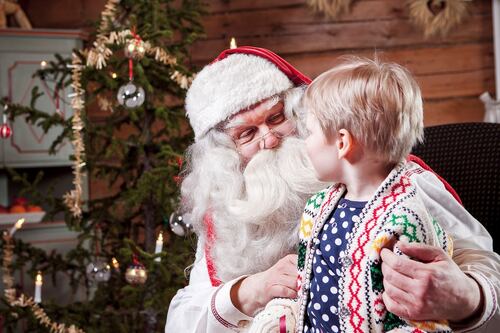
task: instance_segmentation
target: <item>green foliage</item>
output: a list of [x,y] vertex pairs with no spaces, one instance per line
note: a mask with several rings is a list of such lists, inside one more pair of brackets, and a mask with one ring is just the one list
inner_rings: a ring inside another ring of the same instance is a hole
[[[104,119],[85,119],[84,131],[86,170],[93,180],[107,183],[109,195],[88,201],[81,221],[74,219],[64,205],[61,199],[46,193],[37,192],[37,184],[43,176],[42,172],[33,179],[10,169],[11,178],[38,202],[52,207],[51,215],[63,212],[68,226],[79,233],[78,246],[65,255],[49,253],[16,239],[13,270],[22,270],[34,276],[39,269],[57,285],[56,273],[67,275],[74,291],[86,290],[87,298],[64,306],[58,304],[45,294],[43,307],[52,319],[69,325],[74,324],[88,332],[163,332],[169,303],[176,291],[187,283],[184,269],[193,262],[194,243],[192,239],[174,236],[162,221],[177,208],[179,191],[175,178],[179,173],[178,159],[192,139],[192,134],[188,129],[183,108],[184,91],[170,78],[173,69],[163,65],[147,57],[134,63],[134,82],[145,89],[147,98],[143,106],[131,110],[118,105],[115,98],[118,88],[128,82],[128,59],[123,56],[122,47],[111,46],[114,53],[105,69],[84,68],[82,75],[82,86],[86,88],[85,102],[89,108],[97,108],[99,99],[106,99],[112,102],[112,112],[102,111]],[[143,40],[162,47],[178,58],[175,70],[190,75],[188,46],[203,34],[200,20],[203,10],[200,0],[171,1],[167,0],[122,0],[119,5],[118,21],[110,25],[115,32],[134,27]],[[63,119],[57,115],[50,116],[37,108],[37,100],[42,94],[34,88],[30,107],[10,104],[9,117],[26,117],[26,121],[41,127],[46,132],[54,127],[63,128],[62,132],[52,146],[52,151],[65,139],[72,138],[71,119]],[[24,320],[27,332],[47,332],[25,308],[10,308],[2,297],[0,305],[0,312],[5,318],[5,332],[13,331],[20,319]],[[96,259],[96,248],[100,248],[99,257],[110,262],[113,256],[120,262],[120,268],[113,270],[109,281],[93,285],[86,277],[85,270],[88,263]],[[35,75],[47,80],[51,79],[59,90],[70,85],[70,70],[66,66],[69,60],[58,57]],[[134,253],[146,267],[148,274],[147,282],[141,286],[132,286],[125,281],[124,275]],[[159,230],[163,230],[165,240],[161,262],[154,261],[153,248]],[[115,80],[111,76],[112,71],[118,74]]]

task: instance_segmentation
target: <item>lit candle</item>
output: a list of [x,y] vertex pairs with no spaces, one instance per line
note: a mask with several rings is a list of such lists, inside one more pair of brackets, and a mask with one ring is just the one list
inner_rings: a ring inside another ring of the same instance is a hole
[[[156,242],[155,253],[156,254],[158,254],[162,252],[163,243],[163,239],[162,232],[160,232]],[[161,261],[161,257],[157,257],[156,259],[155,257],[155,261],[159,262]]]
[[40,271],[39,270],[36,276],[35,287],[34,302],[37,303],[41,303],[41,290],[43,282],[42,281],[42,275]]
[[18,229],[20,229],[25,221],[25,220],[26,219],[22,218],[18,220],[12,228],[11,228],[9,233],[11,237],[13,236]]
[[230,41],[230,49],[234,49],[238,47],[237,46],[236,41],[234,37],[232,37]]

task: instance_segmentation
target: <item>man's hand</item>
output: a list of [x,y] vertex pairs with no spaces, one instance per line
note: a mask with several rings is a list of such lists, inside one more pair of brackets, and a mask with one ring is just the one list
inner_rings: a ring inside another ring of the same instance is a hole
[[441,320],[446,319],[453,322],[459,322],[476,314],[482,307],[481,289],[473,279],[464,274],[448,255],[440,248],[427,245],[414,243],[399,242],[395,245],[405,254],[410,257],[398,256],[388,249],[383,249],[381,253],[385,292],[382,294],[387,310],[398,316],[412,320]]
[[262,308],[271,300],[276,297],[293,298],[297,296],[296,286],[297,276],[297,255],[291,254],[281,259],[273,266],[267,270],[247,277],[237,282],[231,289],[231,299],[233,303],[240,311],[249,316],[253,316],[258,309]]

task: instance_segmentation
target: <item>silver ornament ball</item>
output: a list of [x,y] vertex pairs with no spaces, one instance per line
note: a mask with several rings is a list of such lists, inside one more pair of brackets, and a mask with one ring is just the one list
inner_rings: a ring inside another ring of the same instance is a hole
[[193,228],[192,224],[187,220],[186,216],[181,214],[178,212],[174,212],[170,215],[169,224],[171,229],[173,233],[179,236],[185,236],[192,232]]
[[129,82],[118,89],[117,97],[119,104],[124,106],[128,108],[133,108],[141,106],[145,100],[145,93],[143,88],[139,86],[134,84],[133,82]]
[[109,264],[103,260],[99,259],[94,262],[91,262],[87,265],[86,270],[86,274],[88,279],[93,282],[105,282],[109,280],[110,278],[111,272],[111,268]]

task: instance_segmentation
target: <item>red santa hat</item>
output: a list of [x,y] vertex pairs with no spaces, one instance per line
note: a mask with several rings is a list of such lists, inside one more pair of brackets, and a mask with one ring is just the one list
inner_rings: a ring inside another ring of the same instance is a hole
[[246,108],[290,88],[308,84],[312,81],[276,54],[266,49],[248,46],[238,47],[238,48],[225,50],[211,63],[202,69],[197,75],[187,93],[186,100],[186,111],[195,134],[195,139],[199,139],[217,124]]

